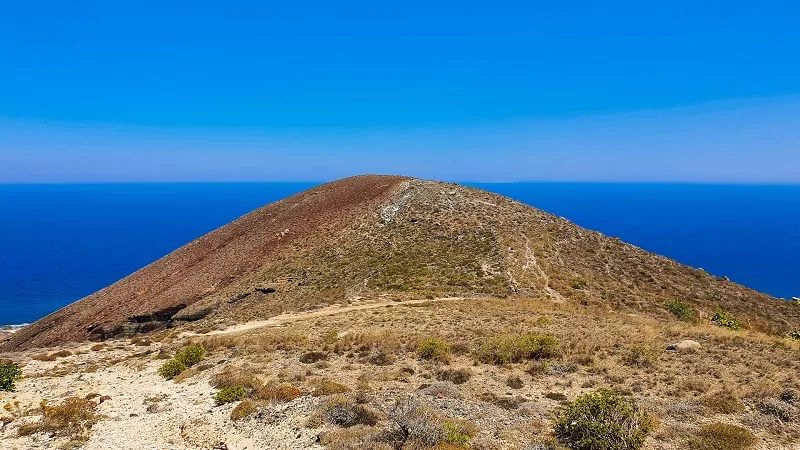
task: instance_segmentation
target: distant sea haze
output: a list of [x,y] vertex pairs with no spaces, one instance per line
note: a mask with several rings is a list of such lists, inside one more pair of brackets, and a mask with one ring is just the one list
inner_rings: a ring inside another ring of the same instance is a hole
[[[112,283],[190,241],[258,207],[313,186],[313,183],[263,183],[217,184],[0,185],[0,311],[0,325],[29,323]],[[507,196],[564,217],[584,227],[612,235],[643,248],[778,297],[800,296],[800,255],[800,186],[663,184],[546,183],[471,184]]]

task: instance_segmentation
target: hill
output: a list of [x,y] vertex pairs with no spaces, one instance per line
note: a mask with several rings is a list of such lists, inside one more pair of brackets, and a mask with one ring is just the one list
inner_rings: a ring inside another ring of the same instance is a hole
[[67,342],[98,341],[189,324],[196,329],[266,319],[280,313],[313,309],[334,303],[388,297],[397,299],[441,296],[542,298],[666,318],[671,316],[663,304],[677,299],[696,308],[700,318],[708,318],[720,308],[740,318],[748,328],[775,334],[784,333],[800,325],[800,309],[769,296],[576,225],[567,220],[504,197],[459,185],[394,176],[366,175],[325,184],[261,208],[190,243],[116,283],[46,317],[14,334],[3,347],[8,350],[53,346]]

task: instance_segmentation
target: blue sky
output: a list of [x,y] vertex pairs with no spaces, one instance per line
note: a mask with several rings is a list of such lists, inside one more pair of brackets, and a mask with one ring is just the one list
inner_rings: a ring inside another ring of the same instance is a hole
[[800,183],[800,28],[800,4],[792,1],[739,2],[604,2],[282,2],[171,3],[142,1],[135,4],[72,1],[6,4],[0,18],[0,182],[213,181],[326,180],[363,172],[397,173],[462,181],[656,181]]

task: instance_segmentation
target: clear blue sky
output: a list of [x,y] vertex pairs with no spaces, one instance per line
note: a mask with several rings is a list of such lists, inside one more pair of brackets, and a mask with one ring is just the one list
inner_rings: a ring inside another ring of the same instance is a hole
[[0,12],[0,182],[325,180],[363,172],[402,173],[433,178],[479,181],[516,180],[688,181],[800,183],[800,1],[697,1],[662,2],[514,2],[236,2],[10,2]]

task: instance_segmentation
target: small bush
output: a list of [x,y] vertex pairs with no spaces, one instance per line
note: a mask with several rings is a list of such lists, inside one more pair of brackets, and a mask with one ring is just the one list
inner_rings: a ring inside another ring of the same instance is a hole
[[459,368],[457,369],[445,369],[436,371],[436,379],[440,381],[449,381],[455,384],[461,384],[466,383],[470,379],[472,375],[472,371],[468,368]]
[[27,424],[20,427],[17,433],[21,436],[26,436],[41,432],[46,432],[58,436],[68,436],[74,438],[80,437],[87,438],[90,428],[101,418],[93,413],[97,405],[94,401],[76,397],[69,397],[61,405],[49,406],[44,402],[40,405],[42,417],[40,422]]
[[350,390],[347,386],[336,382],[330,381],[323,381],[318,384],[312,391],[311,395],[316,397],[344,393]]
[[159,369],[158,374],[167,380],[171,380],[182,372],[187,369],[186,365],[182,362],[175,359],[167,360]]
[[399,401],[389,409],[389,428],[378,440],[392,444],[396,448],[405,448],[404,444],[411,443],[424,447],[432,447],[445,441],[446,437],[445,431],[438,419],[431,411],[423,407],[416,401],[411,398]]
[[793,340],[800,340],[800,329],[795,329],[788,334],[788,337]]
[[328,358],[328,354],[326,352],[316,351],[312,351],[302,354],[299,358],[300,362],[308,364],[317,362],[322,360],[326,360]]
[[182,363],[187,367],[191,367],[201,361],[205,354],[205,348],[198,346],[187,346],[180,352],[176,355],[174,359]]
[[421,359],[438,361],[443,362],[448,362],[450,354],[452,353],[452,347],[446,342],[436,339],[428,339],[420,344],[417,351],[418,355]]
[[482,362],[500,365],[520,362],[527,359],[545,359],[557,356],[559,344],[556,338],[547,334],[524,334],[520,335],[512,334],[492,336],[483,341],[476,352],[478,359]]
[[723,310],[719,309],[715,311],[715,312],[712,318],[712,322],[721,327],[723,327],[734,331],[738,331],[742,329],[742,325],[740,321],[728,313]]
[[378,421],[378,415],[373,410],[350,399],[345,397],[338,397],[328,402],[324,407],[325,417],[329,423],[347,428],[357,425],[375,425]]
[[647,435],[653,429],[653,422],[649,415],[638,407],[634,399],[625,397],[608,389],[600,389],[594,392],[579,397],[559,412],[554,422],[555,434],[562,443],[575,450],[632,450],[642,448]]
[[701,404],[713,412],[725,414],[732,414],[742,410],[744,406],[743,402],[729,391],[719,391],[705,397],[701,400]]
[[0,361],[0,391],[13,391],[15,388],[15,384],[22,376],[22,370],[20,365],[10,361]]
[[256,403],[250,400],[246,399],[238,404],[231,412],[230,418],[235,421],[240,420],[254,413],[258,410]]
[[465,447],[469,446],[470,436],[461,423],[453,421],[448,421],[444,423],[445,441],[446,443],[458,446]]
[[623,360],[624,364],[633,367],[648,367],[653,365],[654,359],[653,352],[647,347],[639,345],[635,345],[629,348],[628,352],[624,355]]
[[246,391],[243,387],[239,386],[226,386],[221,389],[216,393],[215,397],[215,401],[218,406],[233,402],[240,401],[245,399],[247,395]]
[[756,439],[752,432],[744,428],[739,426],[720,423],[714,423],[702,427],[696,435],[689,439],[689,448],[692,450],[742,450],[750,448],[756,443]]
[[677,300],[670,300],[665,303],[665,308],[673,314],[677,318],[680,320],[691,323],[697,321],[697,316],[694,308],[690,305],[684,302]]
[[263,383],[252,373],[246,369],[234,366],[226,366],[223,370],[213,375],[209,381],[212,387],[219,389],[228,386],[240,386],[245,388],[249,396],[263,388]]
[[277,403],[282,403],[290,401],[303,396],[303,391],[289,383],[284,383],[276,386],[272,385],[263,387],[256,392],[255,396],[259,399]]

